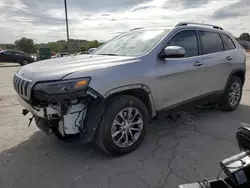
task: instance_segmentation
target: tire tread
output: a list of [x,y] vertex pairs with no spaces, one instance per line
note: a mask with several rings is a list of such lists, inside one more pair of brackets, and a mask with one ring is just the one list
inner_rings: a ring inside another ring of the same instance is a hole
[[[242,83],[240,78],[236,76],[232,76],[232,77],[229,82],[221,98],[220,97],[220,101],[218,103],[219,108],[223,111],[233,111],[237,108],[239,104],[234,107],[230,106],[230,104],[228,102],[228,93],[231,86],[233,82],[238,81],[236,82],[240,83],[241,89],[241,96],[242,94]],[[241,101],[241,97],[240,95],[240,99]]]
[[[111,98],[106,101],[106,104],[102,111],[98,116],[98,127],[95,138],[97,144],[103,151],[112,156],[115,156],[130,152],[130,151],[125,152],[117,151],[110,151],[105,145],[103,136],[104,136],[103,130],[105,130],[105,117],[107,118],[110,112],[111,112],[110,110],[116,106],[120,106],[123,103],[129,100],[140,101],[144,106],[147,113],[147,111],[146,107],[142,101],[135,97],[128,95],[118,95]],[[147,122],[146,123],[145,121],[144,126],[146,126]],[[148,120],[148,117],[145,118]],[[134,147],[131,151],[134,149],[135,149]],[[106,120],[107,122],[107,119]]]

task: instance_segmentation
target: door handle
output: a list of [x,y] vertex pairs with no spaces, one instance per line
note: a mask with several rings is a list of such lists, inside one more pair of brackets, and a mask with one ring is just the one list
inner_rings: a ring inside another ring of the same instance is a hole
[[227,56],[226,59],[226,60],[231,61],[233,58],[231,56]]
[[203,65],[203,63],[198,61],[193,64],[195,66],[199,66]]

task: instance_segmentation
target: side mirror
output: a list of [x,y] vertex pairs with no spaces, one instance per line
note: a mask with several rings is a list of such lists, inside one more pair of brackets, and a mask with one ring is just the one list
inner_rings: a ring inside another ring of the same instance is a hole
[[177,46],[170,46],[166,47],[163,51],[163,53],[159,54],[159,58],[163,59],[164,58],[180,58],[185,56],[185,49],[183,47]]

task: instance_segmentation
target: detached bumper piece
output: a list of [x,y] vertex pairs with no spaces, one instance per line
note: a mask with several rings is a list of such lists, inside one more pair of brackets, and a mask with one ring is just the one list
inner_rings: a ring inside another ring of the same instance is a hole
[[35,118],[34,116],[37,127],[48,135],[52,134],[53,133],[51,129],[51,122],[48,121],[48,120],[41,118],[35,116]]
[[29,110],[25,109],[23,109],[21,114],[25,116],[29,113]]

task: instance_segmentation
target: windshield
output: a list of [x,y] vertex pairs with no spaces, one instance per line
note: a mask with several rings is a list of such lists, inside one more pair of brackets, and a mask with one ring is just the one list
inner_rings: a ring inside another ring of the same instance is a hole
[[151,50],[162,38],[169,30],[163,29],[152,29],[150,30],[138,30],[132,31],[128,33],[115,38],[106,44],[102,46],[94,52],[93,53],[93,54],[98,55],[107,55],[128,56],[139,56],[144,54]]

